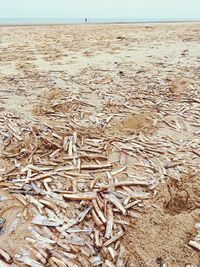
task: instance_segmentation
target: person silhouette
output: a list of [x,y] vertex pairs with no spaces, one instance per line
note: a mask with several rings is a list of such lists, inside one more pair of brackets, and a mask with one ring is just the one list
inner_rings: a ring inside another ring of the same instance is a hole
[[88,21],[87,17],[86,19],[85,17],[85,23],[89,22]]

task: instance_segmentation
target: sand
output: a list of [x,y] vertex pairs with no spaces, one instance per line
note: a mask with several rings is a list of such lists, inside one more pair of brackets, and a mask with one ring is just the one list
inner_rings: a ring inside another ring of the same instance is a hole
[[[176,160],[183,160],[184,168],[166,168],[167,174],[161,175],[155,172],[158,185],[151,199],[144,201],[144,209],[138,212],[139,218],[126,218],[130,224],[122,241],[127,250],[127,266],[145,266],[150,267],[163,266],[164,262],[169,267],[180,267],[189,264],[200,266],[200,253],[188,246],[188,241],[196,235],[195,223],[199,222],[200,209],[199,200],[200,177],[199,172],[199,140],[200,127],[199,120],[200,104],[199,100],[200,84],[200,23],[172,23],[166,24],[74,25],[0,27],[0,112],[2,117],[4,113],[20,114],[24,118],[38,118],[41,123],[49,123],[55,126],[68,124],[91,135],[95,134],[105,137],[134,138],[141,134],[151,139],[151,141],[165,139],[173,140],[174,144],[181,143],[178,150],[172,145],[168,154],[156,154],[152,159],[155,165],[159,166],[159,161],[165,161],[165,165]],[[8,236],[6,232],[0,235],[0,247],[12,255],[21,251],[26,244],[24,240],[31,222],[28,215],[27,221],[16,229],[15,233]],[[21,207],[20,203],[4,190],[0,189],[0,195],[9,198],[5,201],[0,201],[0,216],[5,216],[7,230],[20,211]],[[137,157],[127,156],[127,171],[131,173],[137,172],[144,176],[148,176],[148,170],[138,167]],[[84,111],[88,117],[92,114],[96,119],[95,123],[81,123],[81,115]],[[111,118],[106,127],[101,127],[100,117],[102,113]],[[116,150],[109,154],[110,161],[114,161],[120,157]],[[7,161],[1,159],[2,169],[10,166]],[[69,97],[69,104],[61,103],[64,95]],[[53,117],[49,116],[52,112],[62,115]],[[189,151],[195,150],[196,154]]]

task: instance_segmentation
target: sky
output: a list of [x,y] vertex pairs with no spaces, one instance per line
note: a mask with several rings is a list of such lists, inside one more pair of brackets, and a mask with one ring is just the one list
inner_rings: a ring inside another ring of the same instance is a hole
[[0,18],[56,18],[60,19],[85,18],[91,18],[107,19],[111,18],[144,19],[187,19],[191,20],[200,19],[200,0],[0,0]]

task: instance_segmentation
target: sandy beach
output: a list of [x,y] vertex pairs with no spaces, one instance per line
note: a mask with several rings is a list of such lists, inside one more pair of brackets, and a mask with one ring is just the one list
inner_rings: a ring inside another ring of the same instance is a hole
[[[199,248],[193,246],[190,240],[200,245],[197,237],[200,218],[200,94],[200,23],[181,23],[129,24],[98,24],[0,27],[0,147],[0,216],[4,221],[2,228],[0,220],[0,247],[13,258],[7,262],[7,266],[99,266],[162,267],[200,266]],[[49,226],[37,224],[35,216],[43,216],[62,223]],[[72,227],[64,228],[89,207],[92,211],[85,214],[84,220],[77,221]],[[37,261],[41,265],[27,265],[26,257]],[[45,237],[48,245],[39,245],[39,235]],[[109,236],[108,232],[110,213],[113,217],[112,228]],[[35,253],[43,249],[44,253],[37,258]],[[59,248],[67,254],[60,256]],[[84,196],[89,192],[93,199]],[[77,193],[82,195],[77,201]],[[39,176],[47,173],[44,179]],[[101,209],[100,216],[97,208]],[[65,234],[60,230],[65,229]]]

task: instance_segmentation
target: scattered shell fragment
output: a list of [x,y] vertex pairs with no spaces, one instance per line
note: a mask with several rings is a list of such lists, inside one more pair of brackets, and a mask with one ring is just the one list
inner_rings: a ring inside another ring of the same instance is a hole
[[55,227],[60,226],[64,223],[63,222],[62,220],[54,220],[53,218],[49,218],[44,216],[38,215],[37,215],[33,218],[32,222],[33,224],[40,225]]

